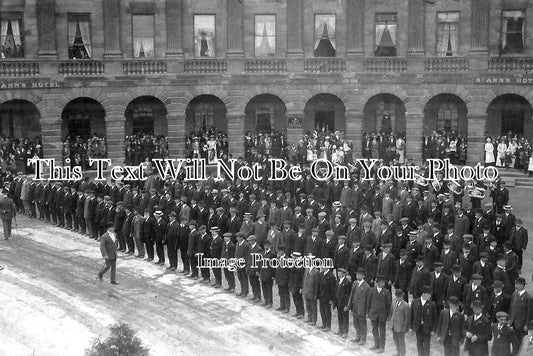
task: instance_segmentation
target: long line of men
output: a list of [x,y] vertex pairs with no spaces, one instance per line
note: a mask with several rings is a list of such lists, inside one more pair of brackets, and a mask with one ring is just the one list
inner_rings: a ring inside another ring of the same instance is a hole
[[[528,233],[508,203],[508,193],[503,185],[492,192],[493,203],[477,209],[450,194],[396,182],[317,182],[307,177],[294,198],[290,191],[276,190],[257,182],[249,183],[211,180],[203,184],[164,182],[151,175],[141,188],[136,184],[94,182],[90,179],[68,184],[47,181],[37,182],[25,176],[11,178],[8,188],[19,210],[25,214],[98,239],[109,222],[114,223],[121,251],[155,262],[171,271],[177,270],[179,258],[183,265],[182,273],[207,284],[221,288],[223,274],[231,294],[236,290],[235,274],[227,268],[198,268],[198,258],[244,258],[246,266],[236,270],[241,292],[236,295],[245,299],[251,291],[253,302],[273,307],[273,283],[278,284],[279,312],[290,313],[292,296],[296,318],[302,319],[307,312],[309,325],[316,325],[319,309],[324,332],[331,329],[331,307],[338,309],[339,336],[346,338],[349,330],[349,311],[351,309],[357,344],[365,345],[367,319],[371,319],[375,350],[383,353],[386,320],[392,316],[391,326],[398,353],[405,354],[404,339],[407,329],[416,330],[419,355],[428,355],[431,335],[438,330],[446,348],[448,338],[458,331],[451,321],[444,332],[440,320],[446,312],[453,320],[458,313],[467,317],[461,333],[467,340],[470,350],[486,347],[471,329],[480,321],[499,322],[502,313],[508,314],[512,334],[519,339],[533,327],[533,300],[524,289],[525,281],[520,275],[523,253],[527,247]],[[332,259],[335,269],[255,268],[251,263],[251,253],[261,253],[266,258],[283,257]],[[410,309],[404,327],[399,327],[394,317],[402,299]],[[396,298],[392,304],[392,291]]]

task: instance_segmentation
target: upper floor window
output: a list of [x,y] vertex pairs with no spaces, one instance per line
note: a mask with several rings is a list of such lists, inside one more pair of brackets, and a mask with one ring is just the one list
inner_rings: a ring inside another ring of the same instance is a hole
[[375,56],[396,56],[397,54],[396,46],[397,40],[397,13],[377,13],[375,23]]
[[133,56],[137,58],[154,57],[154,15],[132,15],[133,37]]
[[24,57],[24,43],[22,14],[2,14],[0,18],[0,58],[20,58]]
[[194,32],[195,54],[196,57],[215,57],[216,53],[215,48],[215,15],[194,15]]
[[276,19],[275,15],[255,15],[255,56],[258,57],[275,56],[276,43]]
[[501,54],[512,53],[523,53],[524,49],[524,37],[525,11],[521,10],[515,10],[511,11],[503,11],[502,16],[501,46]]
[[68,14],[68,54],[70,59],[88,59],[92,58],[91,34],[90,27],[90,14]]
[[336,21],[335,15],[329,14],[315,14],[315,29],[314,52],[314,57],[336,57],[336,42],[335,38],[336,28]]
[[437,56],[456,56],[458,51],[458,34],[459,16],[459,12],[439,12],[437,15]]

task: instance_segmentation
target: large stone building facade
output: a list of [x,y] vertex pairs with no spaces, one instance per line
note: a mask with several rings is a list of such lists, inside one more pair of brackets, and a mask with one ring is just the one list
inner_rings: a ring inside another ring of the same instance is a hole
[[0,134],[26,138],[42,135],[45,156],[61,159],[62,141],[68,134],[86,136],[96,133],[108,137],[108,156],[121,162],[124,156],[124,137],[140,129],[168,136],[171,156],[184,154],[186,136],[199,125],[212,124],[228,134],[230,154],[243,155],[243,136],[246,131],[286,129],[289,141],[297,141],[305,132],[322,128],[344,131],[346,137],[354,142],[355,152],[360,157],[362,133],[382,130],[385,125],[394,131],[406,132],[408,157],[421,160],[423,135],[442,128],[451,129],[469,137],[468,162],[482,161],[484,135],[499,135],[510,131],[530,139],[533,135],[532,105],[533,101],[533,0],[167,0],[139,1],[117,0],[0,0]]

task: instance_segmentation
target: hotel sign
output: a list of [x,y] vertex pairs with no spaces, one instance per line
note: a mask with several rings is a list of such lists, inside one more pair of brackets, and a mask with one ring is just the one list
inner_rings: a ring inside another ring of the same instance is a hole
[[484,76],[480,77],[476,77],[474,83],[477,84],[487,84],[520,85],[533,85],[533,77],[517,77],[519,76],[512,77],[490,76]]
[[38,89],[59,88],[63,88],[63,83],[55,81],[13,81],[9,82],[0,82],[0,90],[10,90],[31,89]]

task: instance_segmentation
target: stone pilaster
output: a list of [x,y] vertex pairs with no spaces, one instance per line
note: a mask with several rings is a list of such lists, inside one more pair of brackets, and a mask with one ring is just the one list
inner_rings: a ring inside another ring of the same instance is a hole
[[408,54],[415,54],[424,55],[424,47],[425,33],[424,29],[425,23],[425,0],[409,0],[408,14]]
[[166,16],[167,56],[173,56],[182,57],[183,55],[182,45],[183,21],[183,0],[166,0]]
[[363,126],[364,114],[362,111],[355,109],[348,109],[346,112],[346,123],[345,138],[353,143],[353,155],[354,159],[362,157],[362,138]]
[[167,113],[168,127],[168,136],[169,153],[170,157],[175,158],[185,158],[185,117],[184,113],[172,112]]
[[227,20],[228,18],[227,29],[228,32],[227,37],[227,55],[231,57],[239,57],[244,56],[243,43],[243,25],[244,11],[243,7],[244,5],[242,0],[227,0]]
[[124,164],[125,158],[124,140],[125,136],[125,118],[123,113],[117,112],[112,112],[107,115],[105,119],[106,123],[107,142],[108,156],[112,161],[112,165],[120,165]]
[[365,0],[347,0],[347,55],[363,56],[364,30],[364,14]]
[[56,43],[56,23],[55,4],[55,0],[37,0],[36,6],[38,29],[39,49],[38,56],[57,56]]
[[43,152],[45,158],[54,158],[57,164],[62,165],[62,131],[61,133],[62,120],[53,114],[44,114],[41,118],[40,122],[42,131],[43,143]]
[[233,158],[237,158],[240,156],[244,156],[244,123],[245,117],[244,113],[240,112],[228,112],[226,116],[228,124],[228,148],[229,154],[233,154]]
[[486,119],[486,115],[481,114],[477,115],[468,115],[468,137],[467,160],[467,164],[476,164],[479,162],[484,162],[484,136]]
[[407,117],[406,124],[406,154],[405,152],[406,159],[411,159],[417,164],[422,162],[422,150],[423,128],[423,114],[411,114]]
[[121,35],[120,28],[120,0],[103,0],[104,28],[104,57],[122,57],[120,39]]
[[488,39],[489,21],[489,17],[490,1],[484,0],[471,0],[471,12],[472,16],[471,25],[471,46],[472,52],[488,52]]
[[303,56],[303,27],[304,5],[304,0],[291,0],[287,2],[287,29],[288,33],[287,56]]

